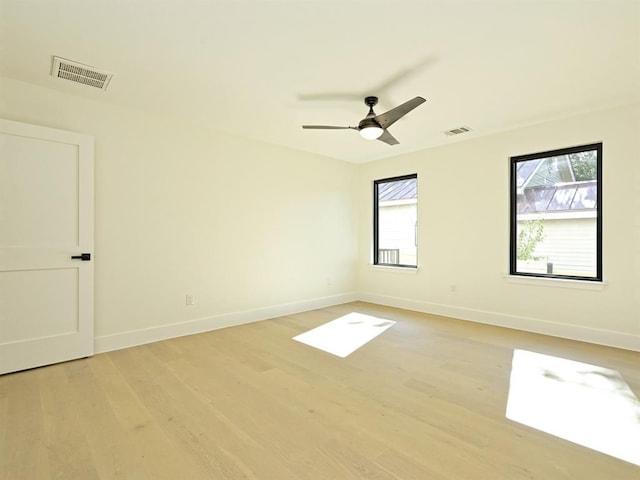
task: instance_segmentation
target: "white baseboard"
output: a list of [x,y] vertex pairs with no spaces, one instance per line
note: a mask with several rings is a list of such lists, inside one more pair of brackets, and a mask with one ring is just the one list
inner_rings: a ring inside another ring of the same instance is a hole
[[361,292],[358,296],[359,300],[376,304],[395,307],[415,311],[514,329],[602,345],[640,352],[640,335],[636,335],[607,330],[548,321],[526,317],[511,315],[495,312],[471,309],[425,302],[411,299]]
[[148,328],[95,337],[95,353],[101,353],[168,339],[188,335],[249,323],[360,300],[371,303],[492,325],[630,350],[640,351],[640,336],[605,330],[500,313],[431,303],[412,299],[363,292],[359,293],[349,293],[312,299],[255,309],[229,313]]
[[96,337],[94,345],[95,353],[101,353],[145,344],[158,341],[225,328],[302,312],[355,301],[359,298],[356,293],[347,293],[338,295],[328,296],[250,310],[222,314],[209,317],[180,322]]

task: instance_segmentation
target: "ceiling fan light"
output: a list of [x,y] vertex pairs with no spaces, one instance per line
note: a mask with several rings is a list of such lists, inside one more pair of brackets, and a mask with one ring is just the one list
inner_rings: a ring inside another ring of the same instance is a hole
[[379,138],[383,134],[384,130],[377,126],[368,126],[359,130],[360,135],[364,138],[370,140],[374,140]]

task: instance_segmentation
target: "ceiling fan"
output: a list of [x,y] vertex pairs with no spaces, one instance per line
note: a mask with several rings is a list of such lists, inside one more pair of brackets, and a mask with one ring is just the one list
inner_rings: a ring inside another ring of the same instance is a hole
[[360,121],[357,127],[347,126],[303,125],[302,129],[350,129],[357,130],[363,138],[371,140],[379,140],[391,145],[400,144],[391,134],[387,129],[391,125],[427,100],[418,96],[384,113],[377,115],[372,108],[378,103],[378,97],[373,96],[369,96],[364,99],[365,105],[369,106],[369,112],[365,118]]

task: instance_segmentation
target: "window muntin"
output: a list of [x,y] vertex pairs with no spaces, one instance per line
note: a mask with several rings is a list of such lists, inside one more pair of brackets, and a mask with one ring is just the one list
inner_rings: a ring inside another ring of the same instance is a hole
[[417,174],[401,176],[374,181],[374,200],[373,264],[391,266],[417,268]]
[[534,154],[511,157],[511,168],[510,274],[515,275],[602,281],[602,143],[593,144]]

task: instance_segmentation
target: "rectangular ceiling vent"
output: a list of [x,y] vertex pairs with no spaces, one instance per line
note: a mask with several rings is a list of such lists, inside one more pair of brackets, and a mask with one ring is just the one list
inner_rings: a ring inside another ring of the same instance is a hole
[[62,79],[104,90],[108,87],[110,81],[114,74],[96,68],[66,59],[54,56],[51,74],[53,77]]
[[459,135],[471,131],[470,127],[462,126],[457,128],[456,128],[443,132],[445,135],[450,136]]

